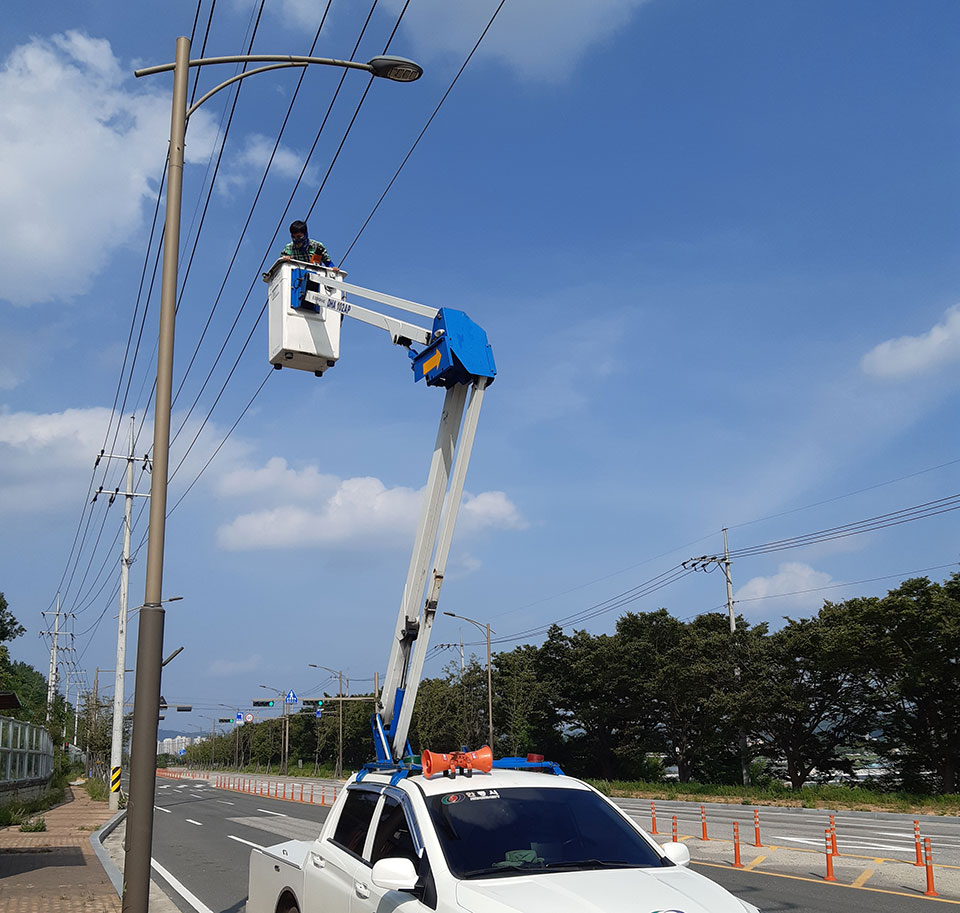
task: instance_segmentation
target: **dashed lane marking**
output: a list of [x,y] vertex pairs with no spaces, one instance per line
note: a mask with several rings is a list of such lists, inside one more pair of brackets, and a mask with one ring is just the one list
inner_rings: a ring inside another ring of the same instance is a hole
[[203,826],[202,822],[196,821],[197,820],[186,818],[188,819],[184,819],[189,823],[191,823],[197,826]]
[[263,813],[280,817],[289,817],[285,814],[263,809],[256,809]]
[[166,813],[170,813],[172,812],[168,809],[158,806],[155,805],[154,808],[159,811]]

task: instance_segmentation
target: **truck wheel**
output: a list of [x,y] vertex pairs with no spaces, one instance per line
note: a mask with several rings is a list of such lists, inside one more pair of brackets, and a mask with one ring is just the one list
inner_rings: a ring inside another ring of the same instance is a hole
[[300,911],[296,901],[293,897],[286,895],[279,900],[277,908],[277,913],[300,913]]

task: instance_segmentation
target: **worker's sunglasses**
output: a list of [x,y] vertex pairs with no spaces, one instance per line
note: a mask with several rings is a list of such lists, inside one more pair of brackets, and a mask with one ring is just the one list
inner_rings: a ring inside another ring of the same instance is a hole
[[296,240],[303,239],[307,236],[306,235],[302,233],[293,233],[295,234],[291,234],[292,239]]

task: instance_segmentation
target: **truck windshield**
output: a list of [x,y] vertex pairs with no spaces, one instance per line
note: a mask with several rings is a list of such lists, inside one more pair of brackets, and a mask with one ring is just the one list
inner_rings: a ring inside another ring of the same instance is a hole
[[428,801],[431,816],[450,870],[456,878],[506,877],[537,872],[629,867],[657,867],[673,864],[663,857],[606,802],[591,791],[577,789],[523,787],[504,789],[468,790],[431,797]]

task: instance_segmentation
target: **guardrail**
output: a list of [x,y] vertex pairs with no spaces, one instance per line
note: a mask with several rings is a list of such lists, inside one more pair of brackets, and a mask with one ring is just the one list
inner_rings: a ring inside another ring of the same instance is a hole
[[13,788],[50,777],[53,771],[54,759],[54,749],[52,739],[45,728],[26,722],[0,716],[0,787]]

